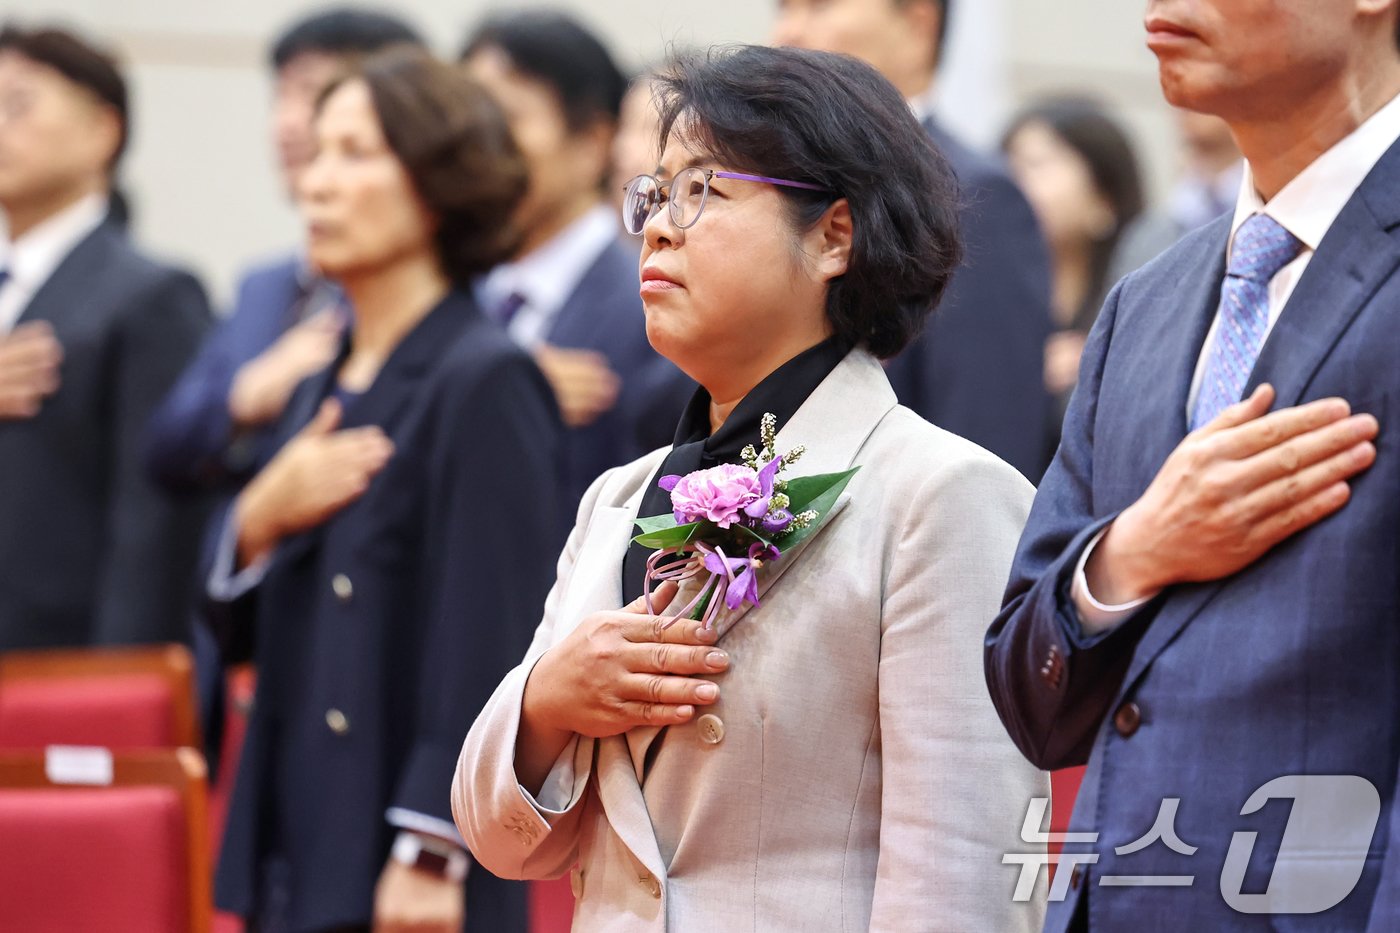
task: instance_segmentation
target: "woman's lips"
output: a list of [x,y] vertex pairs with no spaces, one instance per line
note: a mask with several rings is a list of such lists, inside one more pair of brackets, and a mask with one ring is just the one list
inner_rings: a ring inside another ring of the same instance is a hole
[[1167,19],[1153,18],[1146,21],[1147,45],[1154,52],[1174,49],[1186,44],[1200,41],[1199,35],[1186,28]]
[[682,287],[678,282],[656,269],[643,269],[641,276],[640,293],[644,295],[678,289]]

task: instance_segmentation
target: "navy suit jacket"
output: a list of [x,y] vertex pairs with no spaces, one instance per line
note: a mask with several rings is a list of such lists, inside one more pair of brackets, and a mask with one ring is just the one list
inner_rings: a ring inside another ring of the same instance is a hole
[[[1082,636],[1068,593],[1074,568],[1089,539],[1140,496],[1187,432],[1186,403],[1192,375],[1218,303],[1231,220],[1225,217],[1193,234],[1115,287],[1089,338],[1058,453],[1041,486],[1014,564],[1003,610],[988,633],[985,661],[990,692],[1013,739],[1031,761],[1047,769],[1089,763],[1070,829],[1101,834],[1096,843],[1066,847],[1098,854],[1065,902],[1051,905],[1046,929],[1064,930],[1079,897],[1087,895],[1092,930],[1400,930],[1400,856],[1391,844],[1400,731],[1400,373],[1395,350],[1400,321],[1400,144],[1389,151],[1346,205],[1315,253],[1261,352],[1245,394],[1265,380],[1277,388],[1279,408],[1336,395],[1381,421],[1376,463],[1352,483],[1352,500],[1340,512],[1284,542],[1248,568],[1219,582],[1172,586],[1123,625],[1095,637]],[[1296,869],[1315,884],[1326,861],[1285,863],[1276,859],[1290,808],[1285,801],[1242,816],[1246,800],[1269,780],[1295,775],[1360,775],[1376,788],[1382,809],[1357,885],[1340,905],[1317,915],[1272,917],[1235,912],[1222,896],[1222,870],[1234,832],[1259,833],[1242,885],[1245,893],[1264,891],[1276,869],[1275,885],[1297,885]],[[1113,851],[1145,835],[1165,798],[1181,798],[1175,828],[1195,856],[1178,854],[1160,843],[1124,856]],[[1108,875],[1194,875],[1192,887],[1099,887]]]
[[552,323],[546,341],[554,346],[599,351],[623,381],[618,403],[591,425],[567,431],[563,466],[566,501],[571,508],[576,507],[591,482],[608,469],[629,462],[672,441],[683,408],[696,388],[695,383],[651,347],[646,334],[645,313],[640,299],[637,253],[619,241],[610,243],[579,282]]
[[269,348],[293,324],[292,309],[305,295],[299,276],[300,259],[288,257],[251,269],[240,282],[234,309],[205,340],[196,357],[150,419],[145,455],[149,471],[163,484],[176,489],[213,489],[226,492],[237,490],[268,453],[276,425],[241,435],[235,433],[228,407],[229,393],[237,370]]
[[958,177],[963,203],[959,218],[965,257],[921,336],[886,367],[900,402],[940,427],[971,440],[1010,463],[1035,483],[1050,460],[1052,400],[1044,386],[1044,347],[1051,331],[1049,258],[1031,206],[999,163],[962,145],[929,120],[924,125]]
[[155,487],[141,466],[141,437],[147,419],[195,351],[211,320],[205,294],[192,275],[156,263],[138,253],[120,228],[108,220],[80,242],[39,289],[21,315],[20,322],[44,320],[51,324],[64,351],[60,388],[33,419],[0,422],[0,649],[188,640],[194,566],[204,509],[197,500],[176,500]]
[[[453,293],[400,343],[368,391],[346,405],[343,427],[379,425],[395,443],[395,455],[362,496],[316,528],[281,543],[260,585],[217,615],[216,623],[231,645],[251,639],[260,677],[217,871],[216,898],[221,907],[247,915],[257,911],[261,869],[277,854],[290,864],[288,923],[296,931],[369,923],[375,882],[387,859],[394,830],[385,820],[386,808],[401,807],[450,822],[449,787],[462,739],[499,680],[522,657],[553,577],[554,553],[546,543],[559,519],[554,470],[560,426],[549,387],[532,362],[461,293]],[[467,883],[467,930],[507,933],[525,929],[525,890],[473,865]],[[302,428],[331,390],[338,364],[299,386],[278,428],[282,439]]]

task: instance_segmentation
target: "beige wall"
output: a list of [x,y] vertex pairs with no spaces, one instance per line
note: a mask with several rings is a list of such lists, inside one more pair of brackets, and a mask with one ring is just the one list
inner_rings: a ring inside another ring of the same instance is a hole
[[[316,4],[263,0],[6,0],[3,13],[31,21],[64,21],[115,44],[129,63],[135,106],[134,142],[125,167],[125,185],[135,206],[137,234],[156,251],[191,265],[205,277],[217,299],[226,300],[238,269],[252,259],[295,245],[298,226],[278,187],[265,130],[269,83],[264,63],[265,43],[283,24]],[[947,82],[949,114],[968,136],[987,143],[1018,102],[1043,91],[1091,89],[1121,108],[1140,142],[1157,191],[1172,166],[1169,120],[1157,94],[1153,61],[1142,45],[1141,4],[1110,0],[959,0],[965,14],[957,29]],[[600,31],[626,65],[636,66],[661,56],[667,46],[763,41],[770,26],[773,0],[706,0],[702,3],[631,0],[558,0]],[[473,21],[496,4],[476,0],[384,0],[423,27],[440,52],[453,53]]]

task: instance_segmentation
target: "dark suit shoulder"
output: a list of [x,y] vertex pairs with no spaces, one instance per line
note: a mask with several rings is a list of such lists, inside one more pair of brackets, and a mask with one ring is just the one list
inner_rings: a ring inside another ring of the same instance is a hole
[[947,161],[963,187],[1004,189],[1008,186],[1019,194],[1007,168],[1001,160],[995,157],[975,150],[960,141],[935,124],[925,124],[931,139]]
[[74,251],[72,258],[78,261],[75,272],[100,275],[103,289],[115,305],[133,305],[148,301],[152,295],[169,289],[193,286],[204,294],[198,278],[189,270],[158,259],[136,248],[129,239],[108,224],[104,224]]

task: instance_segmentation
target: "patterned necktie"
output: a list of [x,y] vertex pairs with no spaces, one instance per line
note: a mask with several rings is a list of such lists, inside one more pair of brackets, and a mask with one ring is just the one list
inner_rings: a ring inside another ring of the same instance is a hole
[[1269,284],[1276,274],[1300,254],[1303,244],[1270,216],[1255,213],[1236,232],[1233,250],[1221,292],[1218,325],[1192,412],[1190,429],[1194,431],[1213,419],[1228,406],[1240,400],[1264,341],[1269,317]]

